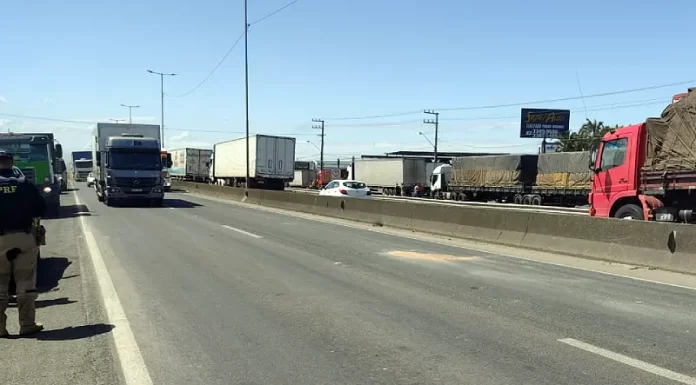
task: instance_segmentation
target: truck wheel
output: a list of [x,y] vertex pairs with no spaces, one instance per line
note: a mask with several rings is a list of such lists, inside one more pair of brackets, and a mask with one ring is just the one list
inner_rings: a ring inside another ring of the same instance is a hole
[[535,195],[531,197],[531,205],[539,206],[542,205],[542,200],[541,196]]
[[515,194],[513,198],[513,203],[516,204],[520,205],[523,204],[523,196],[520,194]]
[[640,206],[633,204],[628,204],[619,208],[616,212],[614,216],[615,218],[631,220],[643,220],[644,218],[643,210]]
[[522,204],[525,205],[531,205],[532,203],[532,196],[528,195],[526,195],[523,197]]

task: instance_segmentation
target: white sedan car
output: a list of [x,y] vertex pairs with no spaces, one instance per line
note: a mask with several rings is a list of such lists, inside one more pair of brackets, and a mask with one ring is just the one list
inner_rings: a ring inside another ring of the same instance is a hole
[[334,180],[329,183],[320,191],[320,195],[329,196],[340,196],[362,198],[371,198],[372,194],[367,186],[364,182],[353,180]]

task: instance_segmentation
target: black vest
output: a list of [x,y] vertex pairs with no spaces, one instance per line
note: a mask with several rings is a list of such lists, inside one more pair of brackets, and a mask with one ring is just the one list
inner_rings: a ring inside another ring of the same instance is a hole
[[34,187],[22,177],[19,178],[13,177],[8,178],[0,176],[0,235],[10,232],[24,231],[29,232],[33,223],[32,210],[32,203],[30,195],[27,190]]

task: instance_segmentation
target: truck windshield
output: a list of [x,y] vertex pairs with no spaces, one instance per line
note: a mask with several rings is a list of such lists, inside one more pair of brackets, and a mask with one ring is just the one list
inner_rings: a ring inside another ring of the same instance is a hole
[[15,159],[22,162],[35,161],[49,161],[48,146],[45,144],[36,144],[18,141],[0,141],[0,148],[9,152],[14,155]]
[[76,168],[85,169],[90,169],[94,166],[93,165],[92,161],[75,161],[75,166]]
[[134,169],[137,170],[161,170],[162,166],[161,160],[159,152],[154,153],[131,151],[112,151],[110,154],[109,168],[113,169],[128,170]]

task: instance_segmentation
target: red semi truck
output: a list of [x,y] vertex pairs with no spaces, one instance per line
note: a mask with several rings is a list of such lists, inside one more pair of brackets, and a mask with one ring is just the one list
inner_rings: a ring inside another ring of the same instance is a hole
[[607,133],[591,150],[590,169],[594,172],[591,191],[589,195],[590,215],[598,217],[608,217],[665,222],[696,223],[696,88],[691,88],[688,93],[676,95],[659,118],[649,118],[646,122],[618,129]]

